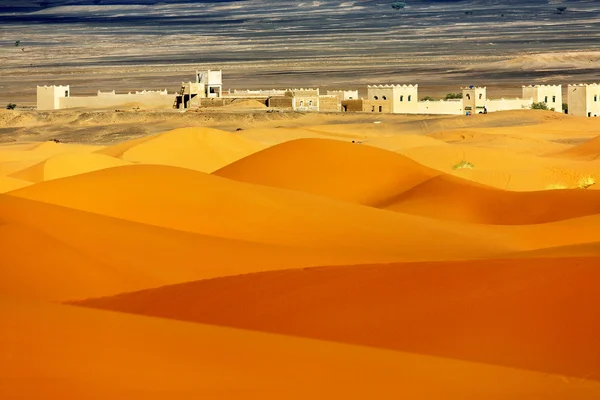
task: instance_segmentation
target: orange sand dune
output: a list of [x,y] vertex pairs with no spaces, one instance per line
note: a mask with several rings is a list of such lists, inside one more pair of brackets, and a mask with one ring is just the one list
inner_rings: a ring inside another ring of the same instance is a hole
[[442,219],[501,225],[520,225],[537,224],[590,215],[600,214],[600,192],[575,189],[526,192],[518,192],[506,191],[488,187],[448,175],[441,175],[430,179],[400,194],[395,198],[378,206],[390,210]]
[[30,182],[14,178],[3,176],[0,175],[0,193],[4,193],[12,191],[31,185],[32,183]]
[[102,154],[86,153],[74,153],[72,154],[63,154],[51,157],[49,159],[25,169],[12,174],[11,177],[31,182],[40,182],[84,173],[102,169],[130,164],[129,162],[116,158],[107,156]]
[[600,136],[598,136],[584,143],[570,148],[566,150],[549,154],[550,157],[565,158],[588,161],[591,160],[596,160],[600,158]]
[[374,249],[343,246],[336,248],[269,245],[189,233],[140,224],[0,194],[0,237],[3,244],[0,261],[0,292],[52,300],[63,300],[107,295],[186,281],[267,270],[329,264],[397,260],[399,256],[389,255]]
[[326,139],[299,139],[271,147],[233,163],[215,172],[214,174],[239,181],[306,192],[344,201],[368,205],[378,204],[440,173],[423,166],[407,158],[391,152],[378,149],[373,147]]
[[[287,190],[248,184],[194,171],[165,166],[131,165],[45,182],[12,192],[11,195],[45,202],[95,213],[178,230],[221,237],[282,245],[301,246],[339,251],[349,248],[358,253],[383,256],[393,260],[436,260],[496,256],[506,251],[526,250],[518,244],[507,241],[505,235],[498,236],[492,230],[481,228],[463,229],[455,223],[396,213]],[[367,151],[382,152],[372,148]]]
[[371,265],[348,267],[331,267],[263,273],[182,284],[107,298],[84,301],[81,305],[153,316],[279,333],[371,346],[567,375],[579,379],[600,379],[600,309],[595,306],[600,288],[600,258],[588,258],[489,260],[454,262]]
[[230,163],[264,148],[264,145],[248,140],[241,135],[208,128],[184,128],[171,131],[147,138],[137,139],[129,143],[123,143],[101,150],[101,154],[119,157],[127,161],[145,164],[155,164],[175,166],[206,172],[211,172]]
[[317,399],[321,398],[374,399],[403,398],[432,400],[442,399],[459,400],[479,398],[494,400],[586,400],[600,397],[600,386],[597,382],[468,362],[342,344],[114,313],[61,305],[45,305],[4,299],[0,300],[0,342],[3,346],[0,355],[0,397],[4,399],[166,399]]

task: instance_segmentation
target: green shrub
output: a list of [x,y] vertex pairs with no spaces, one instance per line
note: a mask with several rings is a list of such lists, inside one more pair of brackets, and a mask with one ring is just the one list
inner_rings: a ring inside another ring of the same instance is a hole
[[535,102],[531,104],[531,109],[542,110],[550,110],[545,102]]
[[434,101],[434,98],[430,96],[426,96],[422,98],[421,101]]
[[475,166],[471,163],[463,160],[459,163],[455,165],[452,167],[454,170],[465,169],[473,169],[474,167]]
[[445,100],[454,99],[462,99],[463,97],[462,93],[449,93],[445,96]]
[[14,110],[16,108],[16,104],[12,103],[9,103],[6,107],[6,109],[10,110]]

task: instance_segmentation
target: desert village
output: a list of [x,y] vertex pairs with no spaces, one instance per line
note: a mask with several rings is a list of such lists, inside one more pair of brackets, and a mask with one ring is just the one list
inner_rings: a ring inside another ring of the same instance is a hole
[[[142,108],[172,108],[183,110],[205,107],[216,107],[228,105],[241,100],[253,100],[271,108],[307,112],[359,112],[432,115],[457,115],[526,109],[531,108],[533,103],[545,103],[548,109],[559,113],[563,113],[562,85],[532,85],[522,86],[522,98],[489,99],[486,87],[467,86],[462,88],[462,98],[442,100],[419,100],[418,84],[367,85],[367,98],[359,98],[358,90],[328,90],[326,94],[321,94],[318,88],[256,90],[223,90],[222,71],[196,71],[195,82],[183,82],[179,93],[169,93],[167,89],[155,91],[136,91],[135,93],[117,94],[115,90],[108,92],[98,91],[97,96],[82,97],[72,96],[70,86],[37,86],[37,110],[51,110],[77,108],[94,108],[121,107],[134,104]],[[569,84],[568,89],[567,109],[569,115],[593,117],[600,115],[600,84]]]

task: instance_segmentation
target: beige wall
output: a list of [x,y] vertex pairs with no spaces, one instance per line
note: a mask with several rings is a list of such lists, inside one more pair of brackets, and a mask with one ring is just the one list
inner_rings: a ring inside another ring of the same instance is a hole
[[357,90],[351,91],[333,90],[335,91],[327,91],[327,95],[334,95],[338,97],[340,102],[346,100],[354,100],[359,99],[358,91]]
[[337,95],[323,95],[319,97],[319,111],[324,112],[339,112],[341,109],[341,103]]
[[569,85],[568,90],[568,112],[570,115],[583,116],[588,116],[592,117],[596,116],[600,116],[600,85],[596,84],[581,84],[577,85]]
[[418,85],[375,85],[367,87],[368,97],[368,101],[386,101],[390,102],[389,106],[392,113],[412,114],[416,114],[419,112],[418,99]]
[[67,86],[37,86],[37,110],[55,110],[60,108],[60,99],[65,97],[70,96],[70,88],[67,84]]
[[487,91],[486,87],[466,87],[462,88],[463,98],[463,106],[465,111],[469,110],[476,114],[479,110],[483,110],[487,99]]
[[532,102],[545,102],[549,109],[554,109],[554,111],[562,113],[562,85],[531,85],[529,86],[523,86],[523,99],[532,99]]
[[455,115],[459,115],[463,114],[463,101],[458,99],[456,100],[425,101],[418,102],[418,113],[421,114]]
[[107,96],[73,97],[65,97],[60,99],[60,109],[77,108],[95,108],[100,109],[104,108],[121,107],[159,108],[172,108],[174,102],[176,97],[174,94],[170,95],[153,94],[119,94]]
[[[488,99],[485,104],[485,106],[489,112],[516,110],[527,109],[531,107],[532,99],[522,99],[517,98],[513,99]],[[483,110],[479,109],[473,112],[475,114]]]

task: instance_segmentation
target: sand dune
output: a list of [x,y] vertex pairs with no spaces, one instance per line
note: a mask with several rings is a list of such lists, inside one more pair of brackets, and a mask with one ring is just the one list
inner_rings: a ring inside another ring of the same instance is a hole
[[[180,129],[104,147],[49,142],[0,145],[0,193],[0,231],[0,344],[0,398],[159,398],[304,399],[308,398],[513,399],[590,399],[600,397],[600,311],[596,305],[600,286],[600,187],[592,181],[600,177],[597,140],[600,131],[593,120],[527,110],[474,116],[427,117],[363,115],[340,116],[327,114],[239,113],[235,118],[220,110],[213,122],[233,132],[242,121],[244,130],[234,133],[206,128]],[[154,121],[151,131],[161,130],[160,115],[133,113],[71,114],[38,115],[46,124],[57,118],[65,124],[55,127],[42,126],[45,135],[65,129],[65,137],[77,138],[91,118],[105,123]],[[173,126],[205,123],[212,117],[201,112],[178,114]],[[11,115],[11,124],[25,124],[30,116]],[[587,189],[549,190],[576,186],[588,177]]]
[[106,295],[193,280],[268,270],[330,264],[347,264],[358,260],[379,262],[396,260],[401,256],[381,253],[378,248],[353,248],[342,245],[330,248],[323,246],[280,246],[225,239],[155,227],[0,194],[0,233],[4,245],[0,260],[3,266],[0,270],[0,285],[2,292],[51,300],[64,300]]
[[119,159],[100,154],[88,153],[81,154],[76,153],[72,154],[63,154],[51,157],[40,163],[12,174],[11,177],[31,182],[40,182],[89,172],[108,168],[130,164],[129,162]]
[[0,193],[4,193],[22,188],[33,184],[30,182],[14,178],[4,176],[0,176]]
[[[142,223],[206,235],[280,245],[307,246],[325,249],[345,249],[391,257],[396,260],[411,260],[479,257],[520,249],[487,230],[484,237],[478,229],[464,230],[452,223],[375,209],[293,191],[248,184],[198,172],[173,167],[134,165],[104,170],[42,183],[10,193],[11,195],[45,202]],[[432,243],[434,237],[441,239]]]
[[441,175],[430,179],[400,194],[386,203],[379,204],[379,206],[390,210],[442,219],[504,225],[524,225],[537,224],[590,215],[600,214],[600,192],[577,189],[527,192],[516,192],[500,190],[474,183],[448,175]]
[[378,398],[461,399],[478,397],[484,392],[486,399],[503,400],[507,398],[529,400],[564,399],[586,400],[600,396],[600,385],[593,381],[441,358],[327,342],[135,316],[59,305],[45,305],[0,299],[0,341],[4,344],[0,369],[0,398],[44,398],[129,399],[141,396],[146,399],[176,398],[181,399],[208,398],[231,399],[278,399],[337,398],[353,399]]
[[233,163],[215,172],[214,175],[250,183],[301,191],[345,201],[368,205],[380,203],[421,183],[430,178],[439,174],[437,171],[427,168],[407,158],[394,153],[366,146],[333,140],[321,139],[299,139],[274,146]]
[[572,159],[589,161],[590,160],[597,160],[600,156],[600,136],[598,136],[582,144],[573,147],[566,150],[549,154],[550,156],[560,158],[567,158]]
[[211,172],[230,163],[264,148],[265,146],[247,139],[240,135],[214,129],[204,128],[181,128],[154,136],[135,140],[129,143],[123,143],[101,150],[102,154],[121,158],[127,161],[136,163],[168,165],[191,169],[206,172]]
[[559,259],[496,260],[418,264],[401,264],[324,268],[275,272],[197,282],[83,302],[87,306],[147,315],[322,339],[494,364],[590,379],[600,380],[600,310],[590,305],[595,303],[600,286],[599,258],[567,258]]

